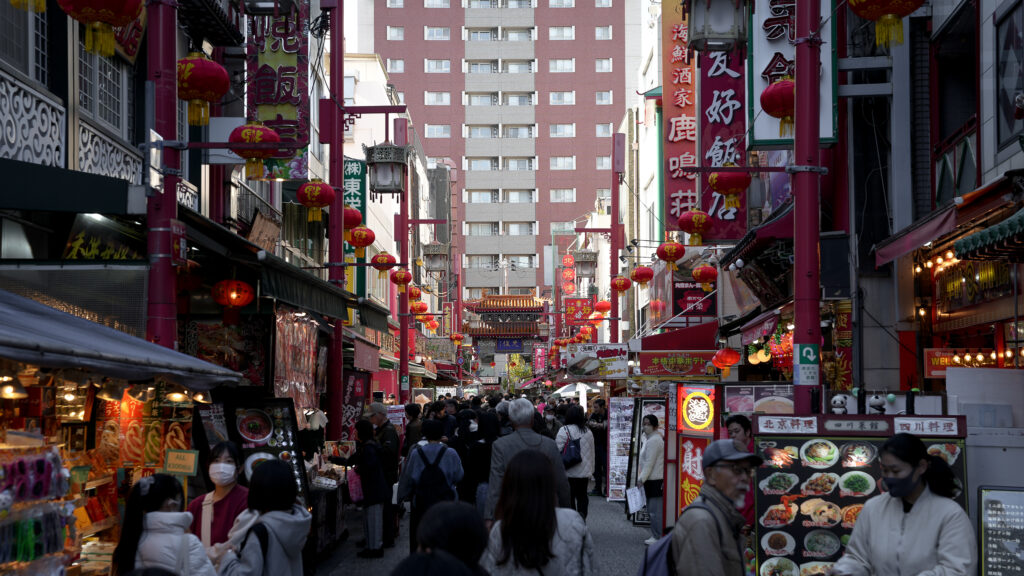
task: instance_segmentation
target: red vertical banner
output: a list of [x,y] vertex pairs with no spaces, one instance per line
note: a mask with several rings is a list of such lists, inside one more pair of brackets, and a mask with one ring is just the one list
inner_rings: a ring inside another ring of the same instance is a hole
[[[837,303],[835,314],[833,336],[835,352],[835,363],[834,380],[831,387],[835,390],[848,391],[853,388],[853,361],[852,302],[848,300],[842,300]],[[916,356],[912,356],[915,368],[916,366]]]
[[[729,165],[746,166],[745,135],[746,131],[745,110],[744,62],[740,54],[735,52],[706,52],[700,54],[700,100],[702,113],[701,120],[701,162],[703,166],[712,167]],[[702,236],[706,240],[739,239],[746,233],[747,221],[746,191],[735,196],[736,202],[727,202],[725,196],[709,187],[705,174],[701,207],[710,217],[710,229]]]
[[688,22],[683,12],[681,4],[675,4],[674,10],[666,10],[662,15],[663,93],[664,169],[666,220],[664,227],[666,231],[679,230],[677,222],[680,215],[694,205],[698,205],[700,196],[695,173],[686,169],[698,166],[697,151],[698,121],[696,115],[697,87],[694,53],[688,48],[689,38]]

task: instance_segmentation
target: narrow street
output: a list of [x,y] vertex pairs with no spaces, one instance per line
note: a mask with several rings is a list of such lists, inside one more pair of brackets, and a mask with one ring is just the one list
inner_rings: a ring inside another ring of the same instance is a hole
[[[643,541],[650,535],[646,527],[635,527],[625,517],[622,502],[607,502],[604,498],[591,497],[588,524],[594,541],[595,561],[599,574],[606,576],[632,576],[638,569],[645,548]],[[387,576],[398,563],[407,556],[408,544],[407,535],[408,515],[403,519],[399,538],[395,548],[385,550],[386,554],[383,559],[361,559],[356,556],[358,549],[354,543],[362,538],[362,514],[358,509],[353,509],[347,519],[349,538],[339,546],[331,556],[319,562],[316,571],[316,576],[337,576],[357,574],[361,576]]]

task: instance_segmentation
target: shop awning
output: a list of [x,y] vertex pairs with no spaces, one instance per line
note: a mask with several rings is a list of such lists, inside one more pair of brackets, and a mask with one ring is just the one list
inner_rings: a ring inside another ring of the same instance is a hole
[[694,326],[675,330],[638,339],[632,339],[629,343],[629,349],[634,352],[648,350],[705,350],[718,348],[716,339],[718,327],[718,322],[714,321]]
[[542,375],[523,382],[516,388],[521,389],[525,389],[542,385],[540,381],[545,377]]
[[1024,208],[1000,222],[980,232],[975,233],[955,242],[954,248],[957,259],[986,260],[1001,260],[1016,263],[1024,262]]
[[752,344],[754,341],[774,333],[778,325],[781,315],[777,309],[772,309],[759,315],[745,324],[741,329],[741,343],[745,346]]
[[737,245],[724,255],[720,261],[721,266],[726,267],[739,259],[749,259],[751,254],[759,253],[762,248],[780,239],[793,239],[794,225],[793,204],[792,200],[787,200],[776,209],[769,219],[757,227],[747,232]]
[[242,378],[241,374],[67,313],[5,291],[0,292],[0,357],[24,363],[53,368],[73,368],[93,371],[98,375],[131,380],[147,380],[162,377],[195,390],[207,390],[219,384],[236,383]]
[[389,314],[388,310],[368,300],[359,303],[359,313],[362,324],[368,327],[381,332],[388,332],[389,328],[388,320]]
[[900,257],[920,248],[926,244],[954,230],[957,221],[956,204],[951,204],[946,207],[936,211],[878,244],[875,249],[876,259],[876,267],[880,267]]

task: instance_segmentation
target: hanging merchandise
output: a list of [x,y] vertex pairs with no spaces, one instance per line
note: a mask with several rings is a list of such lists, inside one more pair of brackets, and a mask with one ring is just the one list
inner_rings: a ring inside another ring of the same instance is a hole
[[711,223],[709,215],[704,211],[697,209],[691,209],[680,215],[677,222],[678,227],[689,235],[689,240],[688,244],[692,246],[697,246],[702,244],[702,236],[710,227]]
[[202,52],[192,52],[177,62],[177,90],[179,99],[188,101],[188,125],[193,126],[205,126],[209,124],[210,112],[210,104],[219,102],[230,89],[230,78],[225,68],[220,64],[209,59]]
[[297,191],[297,198],[300,204],[308,209],[307,221],[311,222],[322,222],[322,209],[330,207],[336,197],[333,188],[328,184],[317,178],[302,184]]
[[[259,122],[250,122],[234,129],[229,136],[229,142],[237,144],[278,143],[281,139],[277,132]],[[245,176],[247,180],[261,180],[265,178],[265,171],[263,160],[273,157],[277,151],[270,148],[251,149],[232,147],[232,152],[245,159]]]

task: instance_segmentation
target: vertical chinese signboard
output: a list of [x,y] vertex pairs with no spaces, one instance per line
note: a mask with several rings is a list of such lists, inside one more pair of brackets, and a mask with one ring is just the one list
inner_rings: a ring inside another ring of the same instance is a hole
[[697,149],[696,86],[695,63],[688,45],[688,22],[679,3],[665,3],[663,11],[662,49],[663,57],[663,110],[665,137],[664,147],[665,201],[667,217],[664,224],[666,231],[678,230],[677,221],[679,216],[692,206],[699,204],[699,192],[696,174],[686,169],[697,166]]
[[593,298],[567,298],[565,301],[565,321],[568,326],[579,326],[588,325],[588,319],[590,315],[594,313],[594,303]]
[[[367,167],[364,161],[345,158],[342,184],[344,203],[351,207],[358,209],[366,221],[367,197],[367,188],[366,183]],[[366,297],[366,267],[353,267],[346,270],[346,289],[360,297]],[[346,242],[344,246],[345,261],[349,263],[356,263],[355,247]]]
[[852,362],[853,356],[852,345],[853,341],[852,322],[852,303],[849,299],[837,302],[834,326],[835,370],[832,385],[833,390],[848,391],[853,388]]
[[545,371],[547,356],[547,349],[542,347],[535,347],[533,352],[534,370],[534,374],[543,374]]
[[678,385],[676,396],[676,428],[679,434],[678,445],[678,477],[677,512],[680,512],[698,496],[704,480],[703,467],[703,452],[714,436],[716,417],[715,408],[716,402],[714,385],[690,386]]
[[[747,109],[750,125],[750,147],[773,148],[792,148],[792,134],[781,134],[780,129],[780,120],[762,112],[759,97],[770,84],[787,77],[795,79],[795,25],[797,0],[755,0],[751,17],[748,59],[748,88],[749,100]],[[836,143],[836,108],[837,80],[835,74],[835,18],[830,18],[820,32],[822,42],[820,88],[821,103],[819,108],[820,136],[822,143]],[[833,0],[820,0],[823,20],[833,13]]]
[[[700,100],[702,113],[701,122],[701,157],[703,166],[714,167],[727,165],[746,166],[745,140],[746,124],[744,117],[744,62],[738,52],[705,52],[700,55]],[[738,239],[743,237],[746,231],[746,193],[737,194],[735,204],[729,206],[724,196],[704,185],[701,200],[702,209],[710,216],[710,228],[703,235],[704,240]]]
[[282,16],[277,17],[263,16],[251,17],[247,53],[247,74],[253,84],[247,92],[249,109],[255,111],[255,119],[276,131],[284,143],[305,142],[308,146],[288,151],[288,155],[265,160],[264,165],[269,179],[308,179],[307,162],[309,132],[308,45],[306,31],[309,9],[308,2],[297,2],[298,17]]

